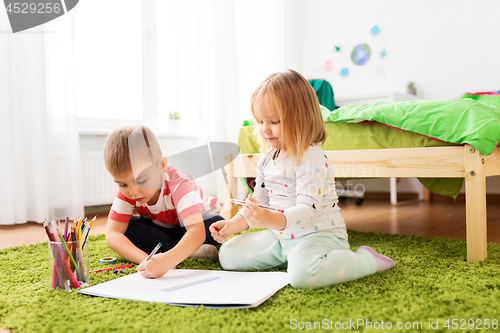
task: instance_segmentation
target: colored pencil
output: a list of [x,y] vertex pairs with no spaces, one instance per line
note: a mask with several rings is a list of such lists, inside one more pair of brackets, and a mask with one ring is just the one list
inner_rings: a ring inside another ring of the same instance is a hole
[[[284,212],[283,210],[260,204],[256,204],[261,208],[273,211],[277,211],[281,213],[285,213]],[[246,205],[246,202],[242,200],[232,199],[231,198],[231,202],[241,205]]]
[[69,217],[66,217],[65,222],[64,235],[66,242],[68,239],[68,231]]
[[88,236],[93,225],[94,224],[97,217],[97,214],[90,222],[88,228],[86,228],[86,233],[84,235],[83,240],[82,247],[86,245],[85,244],[88,238]]
[[158,243],[157,245],[149,255],[146,259],[146,261],[150,260],[151,257],[155,254],[156,254],[156,253],[162,245],[162,243]]
[[64,247],[74,266],[76,269],[77,265],[76,262],[72,255],[70,250],[69,250],[68,246],[65,241],[62,235],[60,234],[58,234]]

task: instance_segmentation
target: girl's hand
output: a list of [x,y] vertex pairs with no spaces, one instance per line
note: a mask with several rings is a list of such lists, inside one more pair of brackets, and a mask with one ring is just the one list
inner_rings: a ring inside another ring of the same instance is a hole
[[231,220],[221,220],[212,224],[209,228],[209,229],[214,240],[215,240],[220,243],[224,242],[236,232],[236,224]]
[[269,218],[268,214],[266,214],[271,212],[258,206],[259,202],[254,198],[250,195],[245,199],[246,205],[242,209],[242,213],[245,219],[249,226],[259,228],[267,228],[267,222]]
[[169,267],[168,260],[168,256],[166,253],[163,253],[152,256],[149,260],[144,259],[140,264],[140,265],[136,267],[137,271],[142,275],[147,278],[158,278],[164,275],[170,269],[176,269],[175,265]]
[[259,202],[254,198],[250,194],[245,201],[247,206],[244,206],[242,212],[249,226],[259,228],[267,228],[277,230],[283,230],[286,226],[286,219],[284,214],[277,212],[273,212],[269,210],[262,208],[258,206]]

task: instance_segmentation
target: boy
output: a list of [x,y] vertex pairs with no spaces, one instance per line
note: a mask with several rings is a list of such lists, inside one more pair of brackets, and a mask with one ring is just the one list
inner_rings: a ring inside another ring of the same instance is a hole
[[[162,157],[162,153],[156,138],[152,132],[143,126],[133,128],[121,128],[114,131],[107,137],[104,149],[104,156],[106,168],[120,188],[110,210],[106,230],[106,244],[114,251],[125,259],[140,264],[137,268],[142,275],[149,278],[161,277],[187,257],[206,258],[217,260],[218,254],[215,241],[208,230],[211,224],[224,218],[218,215],[211,214],[216,208],[216,198],[206,197],[190,175],[184,171],[168,166],[166,157]],[[144,261],[159,242],[163,244],[157,253],[149,261]],[[140,216],[131,216],[135,207]]]

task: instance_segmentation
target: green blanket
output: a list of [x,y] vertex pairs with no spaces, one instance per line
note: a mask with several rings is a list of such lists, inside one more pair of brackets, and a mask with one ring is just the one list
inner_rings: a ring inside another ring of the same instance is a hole
[[414,101],[390,103],[382,102],[357,106],[345,106],[332,112],[325,119],[326,121],[345,122],[364,120],[372,120],[401,129],[421,134],[444,141],[453,143],[470,144],[480,151],[484,155],[492,154],[500,139],[500,107],[491,104],[487,104],[467,98],[456,100],[444,100]]
[[470,98],[483,103],[498,106],[500,106],[500,94],[493,95],[485,94],[474,94],[466,93],[461,96],[460,99]]

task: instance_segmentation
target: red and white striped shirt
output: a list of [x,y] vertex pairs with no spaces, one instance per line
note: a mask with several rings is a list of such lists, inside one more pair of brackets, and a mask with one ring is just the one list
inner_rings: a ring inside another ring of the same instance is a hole
[[136,202],[135,200],[127,198],[119,191],[115,198],[108,217],[114,221],[128,223],[135,207],[141,217],[149,218],[156,224],[166,228],[171,228],[181,226],[180,222],[189,216],[196,213],[214,213],[217,209],[217,198],[208,196],[204,196],[202,189],[197,185],[192,176],[183,170],[168,166],[166,171],[163,175],[164,182],[162,183],[161,194],[156,204],[151,206],[144,203]]

